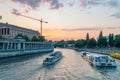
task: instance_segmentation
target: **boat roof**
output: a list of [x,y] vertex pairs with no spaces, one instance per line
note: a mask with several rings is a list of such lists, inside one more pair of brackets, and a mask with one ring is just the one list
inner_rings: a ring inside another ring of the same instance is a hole
[[99,57],[109,57],[106,55],[99,54],[93,53],[89,53],[91,54],[87,54],[88,56]]
[[50,58],[49,59],[54,57],[55,56],[50,56],[46,58]]
[[60,51],[55,51],[57,52],[53,52],[56,53],[63,53]]
[[54,56],[59,54],[63,54],[62,53],[61,51],[57,51],[53,53],[48,56]]

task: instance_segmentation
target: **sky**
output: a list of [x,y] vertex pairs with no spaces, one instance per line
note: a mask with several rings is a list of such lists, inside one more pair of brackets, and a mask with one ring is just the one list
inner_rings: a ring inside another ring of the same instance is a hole
[[89,33],[91,39],[92,37],[97,38],[101,30],[103,31],[103,35],[108,37],[109,33],[120,34],[120,0],[0,0],[0,16],[2,16],[2,18],[1,22],[12,24],[27,28],[35,30],[40,31],[40,22],[35,20],[30,19],[25,17],[13,14],[13,12],[16,12],[21,14],[22,15],[29,16],[37,19],[41,19],[42,18],[43,20],[49,22],[46,24],[47,23],[43,23],[43,34],[46,38],[48,40],[60,40],[65,39],[63,40],[68,40],[75,39],[73,40],[81,39],[85,39],[86,35],[86,33]]

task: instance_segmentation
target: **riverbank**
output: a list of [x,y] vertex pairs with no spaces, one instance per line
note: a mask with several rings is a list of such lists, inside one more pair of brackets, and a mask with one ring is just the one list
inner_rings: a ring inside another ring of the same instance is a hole
[[109,55],[113,52],[115,52],[120,53],[120,49],[118,48],[74,48],[74,50],[81,51],[86,51],[94,53],[104,54]]

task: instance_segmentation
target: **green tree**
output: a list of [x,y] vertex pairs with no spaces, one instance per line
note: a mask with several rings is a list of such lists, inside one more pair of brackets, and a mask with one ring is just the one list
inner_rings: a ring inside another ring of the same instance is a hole
[[86,42],[90,41],[89,40],[89,33],[87,33],[86,38]]
[[25,41],[30,41],[30,40],[26,34],[25,36],[24,34],[23,39],[25,39]]
[[114,34],[109,34],[109,46],[112,47],[113,47],[114,43]]
[[102,37],[98,39],[98,47],[107,47],[107,38],[106,37]]
[[20,33],[21,34],[16,35],[15,38],[15,39],[19,37],[20,37],[26,41],[30,41],[30,40],[27,35],[24,35]]
[[88,43],[87,47],[92,48],[96,47],[97,43],[95,39],[93,38],[91,38],[88,42]]
[[15,37],[15,39],[18,37],[24,38],[23,34],[19,33],[21,34],[17,34]]
[[115,38],[115,45],[114,43],[115,47],[120,48],[120,35],[116,35]]
[[103,36],[103,34],[101,30],[98,38],[102,38]]
[[63,40],[59,41],[56,41],[54,45],[55,47],[59,47],[63,48],[66,47],[66,42]]
[[45,37],[43,36],[39,36],[38,39],[38,41],[42,42],[45,41]]
[[75,47],[80,48],[84,47],[86,45],[86,41],[82,39],[83,40],[79,40],[75,41]]
[[89,33],[87,33],[86,36],[86,47],[88,47],[89,37]]
[[73,40],[67,40],[66,43],[69,44],[74,44],[75,41]]
[[3,38],[0,34],[0,39],[4,39]]
[[33,36],[31,40],[32,41],[38,41],[38,38],[35,36]]
[[104,38],[101,30],[98,38],[98,42],[97,43],[98,47],[106,47],[107,45],[107,38],[105,36]]

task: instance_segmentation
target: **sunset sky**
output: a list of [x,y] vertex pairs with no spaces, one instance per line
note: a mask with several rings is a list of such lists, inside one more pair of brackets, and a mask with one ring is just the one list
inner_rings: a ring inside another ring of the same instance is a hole
[[5,23],[6,22],[16,25],[31,29],[40,31],[40,23],[37,21],[20,16],[19,16],[12,14],[12,11],[16,10],[23,15],[29,16],[34,18],[39,19],[44,18],[42,19],[48,22],[46,25],[44,22],[43,27],[43,35],[49,40],[59,40],[66,39],[64,40],[77,39],[84,39],[86,35],[87,31],[90,35],[90,37],[94,37],[96,38],[99,34],[100,30],[102,30],[104,35],[107,36],[109,33],[120,34],[120,0],[0,0],[0,16],[2,16],[2,20],[1,21]]

